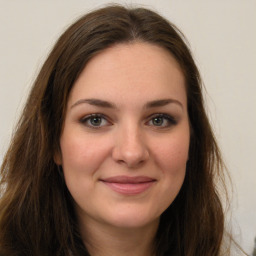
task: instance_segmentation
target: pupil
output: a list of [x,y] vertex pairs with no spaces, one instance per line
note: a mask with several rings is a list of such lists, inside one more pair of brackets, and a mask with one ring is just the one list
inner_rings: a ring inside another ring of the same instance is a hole
[[163,121],[163,118],[161,117],[157,117],[153,119],[153,124],[157,126],[158,126],[162,125]]
[[101,123],[101,117],[92,117],[91,120],[91,124],[95,126],[99,126]]

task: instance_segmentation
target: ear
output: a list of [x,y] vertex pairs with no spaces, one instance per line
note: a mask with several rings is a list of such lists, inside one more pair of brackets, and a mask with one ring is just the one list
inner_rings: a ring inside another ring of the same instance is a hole
[[56,165],[62,165],[62,157],[61,152],[58,148],[54,154],[53,159]]

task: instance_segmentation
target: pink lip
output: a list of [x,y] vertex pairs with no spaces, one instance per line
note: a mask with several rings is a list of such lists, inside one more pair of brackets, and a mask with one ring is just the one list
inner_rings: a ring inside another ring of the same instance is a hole
[[109,187],[116,192],[123,194],[130,195],[134,195],[139,194],[150,188],[156,181],[155,179],[145,176],[138,176],[134,177],[126,176],[113,176],[115,177],[110,177],[105,179],[99,180],[101,181]]

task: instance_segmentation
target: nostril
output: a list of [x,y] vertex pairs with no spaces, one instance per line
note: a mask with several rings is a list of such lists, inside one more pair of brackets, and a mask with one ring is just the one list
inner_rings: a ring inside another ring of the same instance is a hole
[[130,120],[118,128],[120,128],[117,135],[115,138],[115,144],[112,150],[112,155],[114,160],[120,164],[126,164],[129,168],[141,166],[149,157],[149,153],[146,140],[144,142],[144,137],[136,124]]
[[141,165],[147,160],[149,156],[148,152],[146,148],[137,148],[129,149],[125,147],[121,148],[122,147],[116,147],[113,151],[113,159],[120,164],[125,164],[129,167],[137,167]]

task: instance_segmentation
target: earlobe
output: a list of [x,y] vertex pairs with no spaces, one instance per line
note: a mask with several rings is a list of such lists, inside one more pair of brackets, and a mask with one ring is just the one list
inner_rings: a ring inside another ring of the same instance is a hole
[[53,159],[56,165],[62,165],[62,158],[60,150],[56,150],[58,151],[54,153]]

